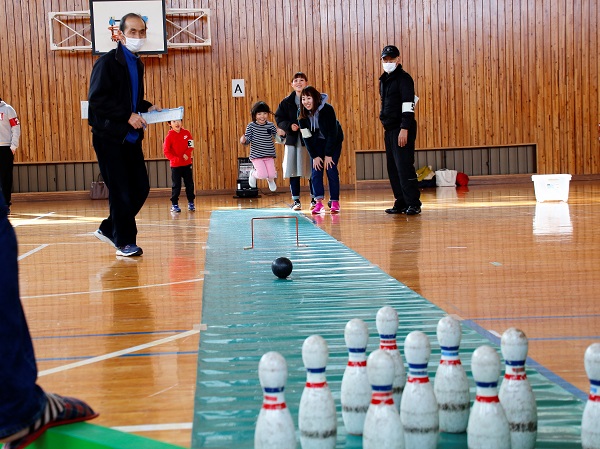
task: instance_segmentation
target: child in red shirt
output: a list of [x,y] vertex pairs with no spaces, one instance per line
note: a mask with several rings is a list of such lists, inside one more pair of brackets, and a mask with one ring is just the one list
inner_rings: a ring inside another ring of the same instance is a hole
[[181,191],[181,183],[182,177],[184,182],[189,211],[195,211],[195,193],[192,168],[192,152],[194,148],[194,143],[193,138],[190,132],[182,127],[182,120],[173,120],[168,122],[171,128],[166,137],[164,143],[163,148],[165,156],[169,159],[172,173],[172,179],[171,212],[180,213],[181,209],[178,205],[179,196]]

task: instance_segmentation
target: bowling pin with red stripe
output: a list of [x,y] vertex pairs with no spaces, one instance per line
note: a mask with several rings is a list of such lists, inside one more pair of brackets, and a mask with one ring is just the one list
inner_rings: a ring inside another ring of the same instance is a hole
[[263,390],[263,404],[256,423],[254,449],[267,449],[276,448],[295,449],[297,445],[294,424],[289,410],[286,405],[284,394],[284,389],[288,374],[286,362],[283,356],[276,352],[268,352],[262,356],[259,365],[259,377],[261,386]]
[[600,343],[594,343],[587,348],[584,357],[585,370],[590,382],[590,393],[583,414],[581,428],[581,433],[582,449],[600,449],[600,354]]
[[461,323],[448,315],[439,321],[437,327],[437,337],[441,351],[441,359],[434,380],[434,392],[439,405],[439,421],[440,431],[452,433],[461,433],[466,431],[468,422],[470,403],[469,385],[466,373],[459,357],[459,348],[462,335]]
[[394,375],[394,362],[388,351],[379,349],[374,351],[369,355],[367,369],[369,381],[372,387],[372,395],[366,416],[364,425],[362,445],[363,449],[404,449],[405,445],[403,429],[399,414],[393,402],[392,388]]
[[345,340],[348,350],[348,363],[343,374],[341,386],[341,394],[342,416],[346,432],[352,435],[362,435],[365,417],[371,400],[371,387],[367,374],[366,348],[369,335],[368,327],[362,319],[352,319],[347,323],[344,333]]
[[402,396],[400,410],[400,415],[405,437],[406,449],[433,449],[437,448],[439,433],[439,422],[438,405],[432,385],[429,381],[428,372],[428,363],[430,355],[430,343],[426,334],[420,331],[413,331],[405,338],[404,349],[409,371],[407,383]]
[[485,344],[474,351],[471,364],[473,377],[476,383],[476,398],[470,413],[467,430],[467,442],[469,449],[511,449],[511,444],[509,424],[497,393],[498,379],[501,372],[501,366],[500,359],[495,349]]
[[376,326],[379,334],[380,342],[380,349],[387,351],[394,361],[394,368],[395,372],[393,386],[393,391],[394,403],[399,412],[403,392],[406,382],[406,373],[403,360],[397,346],[397,332],[399,325],[398,315],[395,309],[388,306],[384,306],[377,311],[376,320]]
[[302,347],[302,357],[307,373],[307,380],[300,401],[298,422],[302,449],[332,449],[336,447],[337,429],[337,420],[335,403],[326,379],[326,365],[329,353],[326,341],[320,335],[312,335],[305,340]]
[[536,443],[538,422],[536,400],[525,372],[525,364],[528,348],[528,341],[524,332],[515,328],[508,328],[501,337],[501,351],[505,361],[505,375],[499,391],[499,398],[509,423],[511,436],[511,448],[533,449]]

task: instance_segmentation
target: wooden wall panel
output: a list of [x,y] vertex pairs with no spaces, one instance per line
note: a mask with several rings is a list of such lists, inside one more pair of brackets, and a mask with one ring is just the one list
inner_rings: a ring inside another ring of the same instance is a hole
[[[343,184],[354,183],[354,151],[377,151],[383,149],[383,133],[378,118],[379,106],[378,81],[381,71],[379,52],[384,45],[394,43],[401,49],[403,66],[414,77],[420,101],[416,109],[419,123],[418,149],[537,144],[537,172],[544,173],[600,174],[597,127],[599,110],[598,74],[600,70],[599,8],[595,0],[386,0],[273,0],[267,3],[250,0],[172,0],[166,6],[173,8],[202,7],[211,9],[212,46],[193,50],[173,50],[161,57],[145,57],[147,98],[165,107],[185,106],[185,126],[191,130],[196,140],[195,169],[198,190],[233,189],[237,176],[237,158],[247,156],[249,149],[238,142],[249,120],[251,104],[262,98],[275,110],[280,100],[290,92],[290,76],[299,69],[306,72],[312,85],[329,94],[347,136],[340,168]],[[90,72],[96,58],[87,52],[50,51],[49,46],[48,13],[52,11],[79,11],[89,9],[87,0],[8,0],[0,15],[0,51],[6,55],[0,75],[0,95],[17,109],[24,129],[16,163],[95,161],[88,124],[80,118],[80,101],[86,99]],[[163,159],[162,144],[168,126],[151,125],[144,146],[148,159]],[[245,78],[246,98],[231,98],[231,79]],[[278,185],[288,186],[281,178]],[[279,158],[284,153],[278,145]]]

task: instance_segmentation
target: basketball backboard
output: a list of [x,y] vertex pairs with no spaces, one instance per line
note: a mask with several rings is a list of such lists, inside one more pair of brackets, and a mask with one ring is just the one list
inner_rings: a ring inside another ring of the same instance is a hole
[[143,17],[147,26],[147,40],[140,54],[160,54],[167,53],[167,44],[165,28],[166,22],[165,0],[128,0],[124,1],[108,0],[90,0],[90,12],[92,28],[92,51],[95,55],[106,53],[117,46],[116,36],[120,25],[121,18],[128,13],[136,13]]

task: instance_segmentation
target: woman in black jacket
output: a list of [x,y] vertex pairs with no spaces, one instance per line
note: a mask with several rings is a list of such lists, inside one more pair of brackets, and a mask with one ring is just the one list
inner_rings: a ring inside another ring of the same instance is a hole
[[337,166],[341,153],[343,137],[342,128],[336,118],[334,108],[327,103],[327,94],[321,94],[313,86],[307,86],[301,92],[301,104],[298,118],[301,134],[307,149],[313,160],[312,169],[312,180],[314,197],[317,202],[312,214],[320,214],[324,209],[322,202],[324,195],[324,186],[323,181],[324,171],[327,172],[331,205],[330,210],[332,214],[338,213],[340,209],[339,200],[339,174]]

